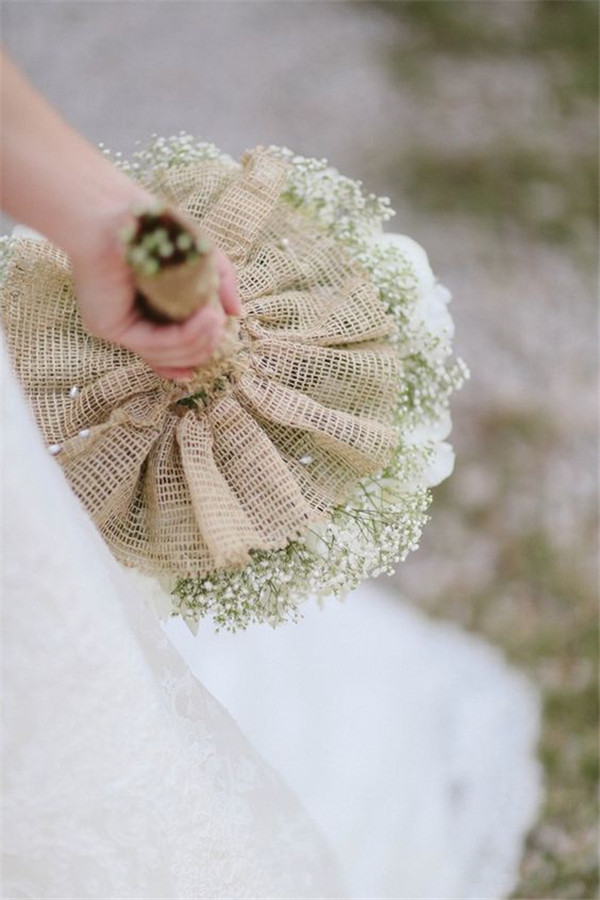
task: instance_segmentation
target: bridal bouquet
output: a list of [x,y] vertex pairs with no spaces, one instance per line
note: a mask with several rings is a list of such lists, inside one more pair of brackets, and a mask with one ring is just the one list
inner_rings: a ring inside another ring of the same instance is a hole
[[[411,239],[383,233],[382,226],[393,214],[387,199],[368,194],[322,160],[307,159],[279,147],[255,148],[237,162],[210,144],[184,136],[154,139],[150,146],[116,163],[225,251],[236,267],[243,314],[229,323],[224,347],[187,387],[162,379],[132,352],[88,335],[79,319],[67,257],[48,242],[15,237],[4,242],[2,310],[8,345],[43,436],[116,557],[124,564],[158,577],[171,593],[173,614],[181,614],[192,628],[209,613],[218,626],[234,629],[258,620],[275,624],[297,615],[298,605],[308,594],[325,596],[343,593],[370,576],[388,572],[418,544],[429,501],[429,489],[452,470],[448,400],[467,374],[463,362],[451,359],[452,322],[447,311],[448,293],[436,282],[423,251]],[[156,232],[156,255],[202,256],[203,248],[179,233],[170,241],[167,227]],[[131,264],[143,268],[149,285],[160,266],[143,248],[130,246]]]

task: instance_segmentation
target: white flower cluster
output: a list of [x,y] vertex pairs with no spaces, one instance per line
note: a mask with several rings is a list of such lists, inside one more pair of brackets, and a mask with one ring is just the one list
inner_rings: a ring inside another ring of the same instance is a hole
[[309,595],[320,599],[346,594],[370,576],[393,573],[394,563],[405,558],[409,551],[416,549],[422,528],[427,518],[425,514],[429,501],[428,493],[424,487],[405,493],[396,492],[392,486],[387,497],[385,487],[378,491],[372,490],[372,485],[362,484],[360,492],[345,505],[334,510],[332,519],[321,527],[312,525],[302,538],[292,541],[282,550],[253,552],[251,563],[242,569],[222,571],[207,577],[179,579],[173,592],[175,610],[185,618],[191,628],[195,629],[200,618],[210,614],[217,627],[233,631],[254,622],[267,622],[273,626],[285,621],[298,619],[300,605]]
[[267,150],[274,156],[284,160],[291,165],[285,195],[290,202],[306,211],[325,228],[340,237],[344,234],[360,233],[371,228],[376,228],[395,215],[388,198],[362,192],[362,183],[342,175],[324,159],[319,160],[300,156],[288,148],[271,145]]
[[[164,137],[153,133],[149,144],[133,152],[131,161],[124,158],[120,152],[115,152],[113,160],[116,166],[134,178],[143,181],[147,173],[162,169],[166,169],[181,165],[189,165],[210,160],[216,160],[225,165],[235,167],[239,165],[232,157],[224,153],[213,144],[206,142],[200,142],[182,130],[178,135]],[[100,144],[103,151],[107,156],[111,156],[111,151]],[[135,146],[141,145],[139,140]]]

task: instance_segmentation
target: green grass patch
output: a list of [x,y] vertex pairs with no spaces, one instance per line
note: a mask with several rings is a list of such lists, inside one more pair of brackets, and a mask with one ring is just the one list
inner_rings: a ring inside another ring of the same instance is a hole
[[390,175],[415,207],[437,215],[467,215],[488,220],[495,227],[517,225],[538,239],[563,243],[577,239],[583,228],[597,222],[598,173],[596,156],[582,155],[579,159],[562,161],[539,155],[535,150],[513,144],[453,155],[424,148],[414,148],[392,165]]

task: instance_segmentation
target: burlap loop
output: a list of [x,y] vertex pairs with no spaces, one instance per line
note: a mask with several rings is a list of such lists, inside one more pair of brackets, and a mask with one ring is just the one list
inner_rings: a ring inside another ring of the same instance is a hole
[[244,311],[239,321],[232,323],[235,353],[204,371],[189,394],[160,378],[132,353],[86,334],[79,318],[67,258],[49,243],[19,240],[1,291],[4,326],[13,358],[45,440],[60,447],[57,459],[119,560],[148,572],[176,574],[206,573],[248,563],[251,551],[281,548],[348,496],[360,477],[379,471],[391,457],[397,438],[392,418],[402,364],[385,339],[393,328],[373,285],[336,242],[285,200],[286,165],[260,148],[246,155],[240,168],[215,160],[156,171],[150,187],[195,220],[235,262]]
[[[242,265],[278,200],[286,180],[286,166],[282,161],[269,156],[261,147],[252,152],[246,153],[242,159],[242,172],[221,194],[202,220],[202,228],[227,254],[236,265]],[[195,197],[182,207],[188,215],[195,215]]]
[[195,519],[206,546],[214,561],[215,568],[243,563],[246,559],[248,545],[260,550],[265,547],[261,534],[256,530],[221,470],[215,454],[213,432],[208,417],[187,416],[178,424],[177,437],[182,463],[188,486]]

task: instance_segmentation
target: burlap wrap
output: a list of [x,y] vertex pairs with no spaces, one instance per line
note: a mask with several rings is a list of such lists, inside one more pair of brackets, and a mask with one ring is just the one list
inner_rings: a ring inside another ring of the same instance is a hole
[[81,325],[66,257],[50,243],[20,239],[1,291],[4,326],[16,368],[46,441],[63,445],[57,460],[118,559],[150,573],[195,574],[247,563],[250,550],[281,548],[346,497],[362,476],[379,471],[390,457],[397,438],[390,422],[402,366],[385,337],[392,328],[375,289],[334,240],[281,197],[286,179],[286,165],[260,148],[245,155],[241,169],[213,160],[156,172],[150,188],[196,220],[236,264],[243,307],[236,354],[217,363],[198,383],[206,388],[195,404],[181,405],[182,389],[158,377],[132,352],[90,336]]

